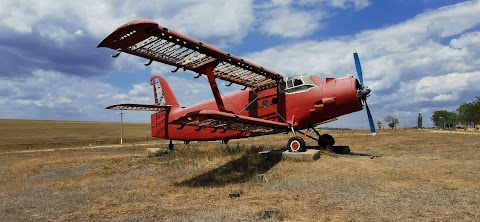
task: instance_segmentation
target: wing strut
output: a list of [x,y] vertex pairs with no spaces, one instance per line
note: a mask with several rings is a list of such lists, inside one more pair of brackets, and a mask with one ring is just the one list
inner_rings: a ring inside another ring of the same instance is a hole
[[224,105],[222,98],[215,79],[214,72],[213,72],[215,67],[217,66],[219,62],[218,61],[214,61],[202,67],[197,68],[199,69],[200,73],[204,73],[207,75],[209,84],[211,88],[213,94],[219,111],[226,112],[227,112]]

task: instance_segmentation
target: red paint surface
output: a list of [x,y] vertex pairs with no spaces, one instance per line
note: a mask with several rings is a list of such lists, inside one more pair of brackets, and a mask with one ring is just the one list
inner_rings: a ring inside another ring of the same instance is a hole
[[[318,86],[307,91],[293,94],[284,94],[284,99],[279,99],[278,104],[272,104],[272,99],[277,98],[277,90],[274,88],[258,92],[257,94],[262,95],[257,101],[259,108],[246,111],[242,109],[252,101],[251,90],[239,91],[224,95],[229,99],[222,98],[226,109],[238,115],[253,117],[261,119],[283,122],[283,117],[290,124],[297,129],[303,129],[317,124],[343,115],[361,110],[362,106],[356,95],[355,77],[342,79],[333,79],[327,83],[321,82],[317,82]],[[166,128],[161,120],[165,118],[165,111],[160,113],[152,114],[152,137],[164,138],[176,140],[194,141],[211,140],[231,139],[255,136],[257,135],[247,132],[241,133],[237,131],[229,130],[222,132],[224,130],[218,130],[214,133],[212,128],[197,129],[200,127],[188,126],[181,128],[181,125],[172,124],[168,124],[168,135],[164,131],[157,131],[153,129]],[[184,108],[177,106],[172,107],[168,116],[169,123],[191,112],[202,110],[218,110],[217,104],[214,99]],[[160,78],[164,95],[166,99],[166,104],[170,104],[170,100],[176,101],[170,88],[164,78],[157,76]],[[327,103],[320,109],[310,111],[318,101],[322,101],[323,97],[322,95],[326,95],[330,98],[335,98],[335,102]],[[263,107],[262,100],[268,100],[268,106]],[[284,115],[281,119],[275,111]],[[286,127],[285,131],[290,130]]]

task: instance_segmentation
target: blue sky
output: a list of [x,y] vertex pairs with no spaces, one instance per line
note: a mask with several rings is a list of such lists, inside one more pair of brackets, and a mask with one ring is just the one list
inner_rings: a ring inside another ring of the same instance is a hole
[[[0,118],[105,121],[116,121],[120,118],[117,112],[103,109],[109,105],[122,102],[153,103],[152,93],[148,81],[151,74],[159,74],[166,77],[182,105],[187,106],[213,97],[207,83],[201,79],[194,79],[192,73],[170,73],[171,67],[160,64],[144,67],[145,60],[127,55],[112,60],[113,50],[95,48],[100,41],[119,26],[133,19],[148,19],[288,76],[300,73],[316,74],[323,78],[356,75],[352,55],[353,48],[358,50],[364,70],[365,83],[375,90],[369,101],[375,121],[382,121],[386,115],[395,114],[400,120],[400,126],[414,126],[419,111],[423,114],[425,125],[430,126],[429,118],[434,110],[444,109],[453,110],[460,104],[471,100],[480,95],[480,5],[480,1],[426,0],[310,0],[234,1],[222,0],[132,1],[62,1],[46,0],[40,1],[4,0],[0,12]],[[362,111],[341,118],[327,125],[367,129],[366,112]],[[127,112],[124,119],[133,122],[149,122],[149,113]],[[221,90],[226,93],[241,88],[221,86]]]

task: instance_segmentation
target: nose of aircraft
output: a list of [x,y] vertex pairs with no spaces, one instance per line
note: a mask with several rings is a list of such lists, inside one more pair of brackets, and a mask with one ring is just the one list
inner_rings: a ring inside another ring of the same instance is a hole
[[[362,106],[357,96],[359,92],[357,90],[360,85],[357,79],[353,77],[346,77],[344,78],[340,78],[336,79],[335,84],[335,90],[336,104],[341,107],[337,107],[341,109],[348,113],[357,111],[362,109]],[[367,93],[367,91],[362,91],[363,94]]]
[[355,95],[359,98],[361,98],[369,96],[369,95],[372,91],[372,89],[371,89],[367,86],[361,86],[357,88],[357,95]]

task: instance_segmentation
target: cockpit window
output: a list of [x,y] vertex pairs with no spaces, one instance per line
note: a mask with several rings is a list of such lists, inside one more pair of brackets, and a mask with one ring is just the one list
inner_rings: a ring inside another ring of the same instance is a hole
[[285,82],[281,82],[278,87],[279,91],[283,93],[293,93],[303,91],[305,91],[311,88],[318,86],[310,77],[311,76],[303,75],[299,75],[301,76],[288,77]]
[[294,82],[294,86],[299,86],[303,84],[303,81],[300,79],[295,79],[293,80]]
[[293,87],[293,82],[294,81],[290,80],[288,81],[287,82],[287,88],[289,88]]

